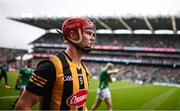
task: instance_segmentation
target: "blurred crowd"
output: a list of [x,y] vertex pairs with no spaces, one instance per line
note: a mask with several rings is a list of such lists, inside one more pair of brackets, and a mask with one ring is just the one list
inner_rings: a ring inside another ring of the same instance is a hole
[[[136,35],[120,34],[122,35],[116,34],[97,34],[96,40],[96,44],[99,45],[107,45],[125,47],[138,47],[171,48],[175,48],[179,49],[180,47],[180,36],[179,38],[177,34],[174,38],[173,35],[155,35],[151,34],[147,35],[140,34]],[[180,82],[180,68],[172,67],[155,66],[151,65],[150,66],[134,65],[124,64],[120,63],[116,63],[115,67],[119,68],[121,70],[120,72],[116,77],[117,80],[124,80],[131,81],[142,80],[150,83],[153,82],[177,83],[179,84]],[[160,60],[164,63],[164,62],[168,63],[169,61],[175,63],[175,62],[180,60],[180,58],[178,55],[167,54],[163,56],[165,57],[160,57],[163,55],[158,55],[158,57],[153,57],[153,55],[146,56],[148,55],[144,54],[139,54],[139,55],[134,52],[134,55],[129,53],[128,54],[124,52],[119,52],[117,55],[117,51],[111,52],[104,52],[103,56],[101,51],[96,51],[90,55],[91,57],[108,58],[117,58],[124,59],[122,58],[131,59],[136,59],[140,61],[142,60],[146,61],[157,62]],[[0,48],[0,65],[2,65],[3,61],[7,62],[10,70],[18,70],[21,66],[21,60],[16,60],[14,58],[18,56],[27,53],[27,51],[23,50],[10,49],[6,48]],[[54,33],[47,33],[41,37],[31,43],[32,44],[50,44],[50,46],[52,46],[56,44],[62,45],[64,41],[62,37],[58,37],[61,36]],[[56,48],[44,46],[42,45],[41,47],[37,47],[33,48],[33,53],[51,54],[55,54],[64,49],[62,48],[60,49],[56,47]],[[89,68],[91,72],[92,76],[97,76],[98,78],[98,73],[103,66],[107,63],[101,61],[101,62],[93,61],[95,62],[85,62]],[[33,70],[35,68],[37,64],[41,59],[37,58],[38,59],[34,58],[33,60],[32,58],[32,66]],[[167,55],[170,57],[169,58],[165,56]],[[12,62],[14,60],[16,61]],[[123,54],[118,54],[121,53]]]
[[123,46],[130,47],[144,47],[161,48],[180,48],[180,39],[178,37],[174,37],[171,35],[145,35],[141,34],[135,35],[131,36],[133,35],[109,35],[99,34],[101,35],[97,35],[97,41],[96,41],[98,45],[109,45],[120,46],[125,47]]
[[[165,83],[171,83],[180,84],[180,68],[167,67],[157,66],[153,66],[135,65],[117,64],[115,64],[115,67],[120,69],[120,70],[119,74],[114,77],[118,80],[122,80],[131,81],[133,82],[138,80],[140,81],[144,81],[148,83],[158,82]],[[102,63],[86,62],[86,64],[89,68],[91,72],[92,76],[94,76],[98,77],[99,72],[102,67],[103,69],[103,65],[104,67],[106,63]]]
[[[109,45],[118,46],[125,47],[123,46],[130,47],[144,47],[161,48],[180,48],[180,41],[179,36],[174,35],[153,35],[149,34],[149,35],[138,34],[134,35],[129,34],[97,34],[96,40],[96,44],[99,45]],[[48,33],[31,43],[40,43],[57,44],[62,44],[63,42],[63,38],[58,36],[60,36],[60,35],[49,33]]]
[[[120,72],[115,76],[116,80],[130,81],[132,82],[139,81],[143,81],[146,83],[151,83],[155,82],[166,83],[180,84],[180,68],[167,67],[157,66],[151,66],[139,65],[115,64],[115,66],[113,67],[120,69]],[[88,68],[89,68],[91,73],[91,77],[99,77],[99,72],[106,64],[106,62],[90,62],[84,61],[84,64],[86,64]],[[9,70],[18,70],[21,66],[20,61],[17,61],[16,64],[9,64]],[[31,62],[32,69],[35,69],[36,66],[39,61],[43,59],[32,59],[32,64]]]
[[3,62],[7,62],[8,63],[15,60],[17,56],[20,56],[25,54],[26,52],[27,54],[27,50],[20,49],[8,48],[1,48],[0,46],[0,64],[3,64]]

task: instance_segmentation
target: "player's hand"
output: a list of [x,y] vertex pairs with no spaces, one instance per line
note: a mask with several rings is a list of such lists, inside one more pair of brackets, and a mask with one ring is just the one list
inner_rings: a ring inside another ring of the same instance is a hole
[[119,69],[115,69],[114,72],[118,73],[120,70]]
[[121,70],[117,69],[114,69],[113,72],[115,74],[116,74]]

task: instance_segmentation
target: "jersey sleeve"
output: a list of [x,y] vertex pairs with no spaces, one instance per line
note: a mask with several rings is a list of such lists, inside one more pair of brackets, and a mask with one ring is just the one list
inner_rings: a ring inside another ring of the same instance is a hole
[[39,96],[45,96],[47,91],[48,92],[52,89],[55,81],[56,73],[54,64],[49,60],[44,60],[38,63],[37,67],[32,75],[26,88],[26,90],[27,90]]
[[24,75],[24,71],[22,67],[19,69],[19,74],[21,77],[23,73]]

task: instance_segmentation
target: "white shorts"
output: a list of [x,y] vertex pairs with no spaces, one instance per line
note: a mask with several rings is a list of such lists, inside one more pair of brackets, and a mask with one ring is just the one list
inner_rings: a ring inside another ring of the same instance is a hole
[[106,98],[110,98],[111,96],[109,88],[102,89],[98,88],[97,91],[97,98],[103,100]]
[[18,86],[20,89],[24,90],[26,86],[27,85],[22,85]]

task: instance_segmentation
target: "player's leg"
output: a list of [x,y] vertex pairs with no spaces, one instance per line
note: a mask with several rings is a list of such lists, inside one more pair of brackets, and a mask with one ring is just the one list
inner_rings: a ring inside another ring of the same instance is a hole
[[0,81],[3,77],[4,78],[5,84],[6,86],[6,81],[5,74],[2,72],[0,76]]
[[7,73],[4,73],[4,76],[5,84],[8,85]]
[[97,91],[97,96],[96,100],[91,109],[94,110],[96,110],[99,106],[104,98],[103,94],[103,90],[102,90],[98,88]]
[[92,111],[96,110],[99,106],[101,104],[102,100],[97,98],[91,109]]
[[105,102],[107,106],[107,110],[110,111],[112,110],[112,103],[111,96],[109,88],[105,88],[104,90],[104,94]]
[[2,74],[2,73],[0,73],[0,82],[1,84]]
[[112,102],[111,98],[105,98],[105,102],[107,106],[107,110],[110,111],[112,111]]
[[7,73],[4,73],[5,84],[5,88],[11,88],[8,84],[8,82]]

